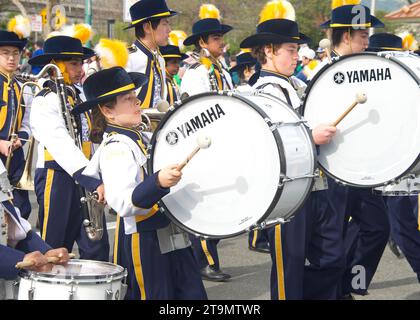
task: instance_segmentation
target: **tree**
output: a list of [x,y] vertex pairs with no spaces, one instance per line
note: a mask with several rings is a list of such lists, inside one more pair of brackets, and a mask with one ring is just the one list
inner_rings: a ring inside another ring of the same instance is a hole
[[26,9],[24,7],[20,1],[21,0],[12,0],[12,2],[19,10],[24,17],[27,17]]

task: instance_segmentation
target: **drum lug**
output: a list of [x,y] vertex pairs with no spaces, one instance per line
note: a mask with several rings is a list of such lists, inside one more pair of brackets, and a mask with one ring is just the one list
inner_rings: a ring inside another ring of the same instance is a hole
[[33,287],[31,287],[28,292],[28,300],[34,300],[34,296],[35,288]]
[[112,275],[107,281],[109,285],[109,290],[108,288],[105,292],[105,300],[112,300],[113,296],[112,283],[113,279]]
[[13,299],[16,300],[18,299],[19,286],[19,282],[18,280],[14,280],[12,285]]
[[34,281],[33,276],[32,274],[31,276],[31,285],[29,290],[28,291],[28,300],[34,300],[34,296],[35,288],[33,284]]
[[71,282],[71,287],[69,293],[69,300],[74,300],[75,291],[74,288],[74,284],[75,283]]
[[113,296],[113,291],[109,289],[108,288],[105,292],[105,300],[112,300]]

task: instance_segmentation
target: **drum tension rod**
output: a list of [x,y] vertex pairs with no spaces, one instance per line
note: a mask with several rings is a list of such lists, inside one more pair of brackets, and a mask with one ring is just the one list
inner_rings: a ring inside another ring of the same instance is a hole
[[266,122],[270,128],[271,131],[274,131],[284,126],[299,126],[302,124],[306,125],[308,121],[304,120],[300,120],[295,122],[271,122],[271,120],[267,119],[265,119]]
[[285,175],[280,175],[280,179],[279,186],[280,187],[284,186],[285,183],[290,182],[297,180],[302,179],[314,178],[319,177],[319,174],[309,174],[307,175],[300,176],[294,177],[289,177]]

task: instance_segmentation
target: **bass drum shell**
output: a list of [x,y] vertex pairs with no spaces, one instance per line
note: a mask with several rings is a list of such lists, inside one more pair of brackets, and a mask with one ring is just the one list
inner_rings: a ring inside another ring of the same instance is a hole
[[377,187],[411,173],[416,174],[420,173],[420,110],[419,106],[420,96],[420,58],[407,53],[382,52],[378,54],[364,53],[342,57],[322,69],[314,78],[306,92],[303,104],[304,117],[312,127],[322,124],[333,123],[353,103],[358,92],[366,93],[368,99],[366,103],[355,107],[338,126],[338,132],[329,144],[320,146],[318,157],[319,164],[323,171],[340,182],[357,187]]
[[[300,179],[282,184],[284,176],[293,177],[311,175],[315,171],[314,147],[307,127],[300,122],[300,118],[285,102],[268,95],[239,95],[232,93],[206,93],[188,98],[181,104],[169,110],[152,137],[148,172],[155,172],[172,163],[180,163],[197,147],[197,136],[206,135],[211,138],[211,146],[198,152],[183,170],[183,178],[160,203],[161,210],[180,227],[189,232],[200,236],[212,238],[227,238],[235,236],[252,229],[289,220],[304,201],[312,186],[312,178]],[[277,128],[272,128],[272,123],[282,121],[290,124]]]

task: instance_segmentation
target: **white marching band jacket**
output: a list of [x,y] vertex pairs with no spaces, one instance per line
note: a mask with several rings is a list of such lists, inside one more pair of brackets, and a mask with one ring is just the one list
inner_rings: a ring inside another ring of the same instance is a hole
[[[294,110],[298,112],[301,105],[301,99],[299,95],[305,91],[306,87],[305,83],[295,77],[288,78],[282,75],[273,72],[269,72],[262,70],[261,75],[253,87],[254,90],[260,90],[265,93],[270,94],[282,100],[292,106]],[[316,178],[312,192],[328,189],[328,184],[325,176],[322,175]]]
[[137,185],[141,183],[144,179],[142,167],[145,166],[147,160],[133,140],[122,134],[113,134],[106,137],[96,151],[89,164],[82,173],[97,179],[101,174],[105,187],[107,203],[123,218],[126,234],[131,234],[137,232],[135,216],[148,214],[151,209],[144,209],[136,207],[132,202],[132,194]]
[[125,69],[128,72],[139,72],[145,74],[149,79],[148,83],[143,86],[136,92],[141,102],[142,108],[155,108],[160,100],[166,100],[167,95],[166,80],[166,71],[165,59],[157,52],[153,52],[137,39],[129,49],[129,58],[128,63]]
[[[290,98],[291,105],[295,110],[299,108],[301,104],[301,100],[297,92],[297,88],[302,88],[303,90],[306,88],[306,84],[302,81],[294,77],[290,77],[288,81],[286,77],[277,74],[273,72],[271,76],[267,71],[267,75],[260,76],[256,82],[253,87],[254,90],[261,90],[265,93],[267,93],[279,98],[284,101],[289,103],[288,101]],[[288,97],[286,97],[285,93],[281,90],[279,86],[286,90],[288,94]],[[261,71],[262,75],[264,74],[264,71]]]
[[48,160],[44,156],[45,147],[48,152],[61,167],[65,171],[73,177],[73,174],[88,165],[89,161],[80,149],[76,145],[73,139],[70,135],[65,124],[57,94],[53,92],[49,92],[44,96],[39,94],[33,101],[32,107],[37,111],[30,114],[30,123],[33,134],[36,140],[39,141],[38,150],[38,158],[36,168],[44,168],[44,163]]
[[[183,77],[180,90],[182,96],[185,92],[190,96],[196,95],[201,93],[210,92],[212,91],[209,76],[209,71],[205,65],[202,64],[198,65],[193,65],[188,69],[186,71]],[[222,72],[223,90],[232,90],[233,86],[230,74],[225,70],[223,68]]]

